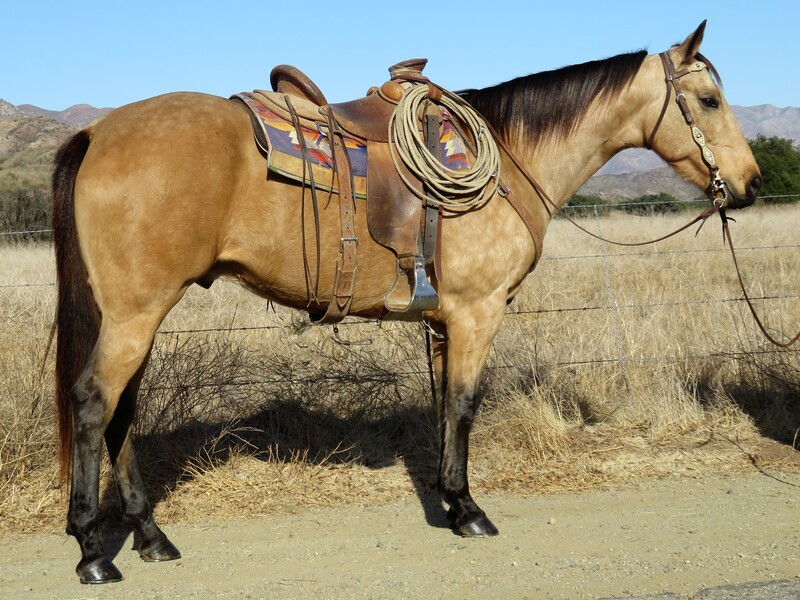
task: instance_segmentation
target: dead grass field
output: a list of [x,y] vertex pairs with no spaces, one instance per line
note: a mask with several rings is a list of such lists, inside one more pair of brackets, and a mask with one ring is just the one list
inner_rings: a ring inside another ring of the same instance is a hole
[[[493,349],[485,379],[485,400],[473,434],[471,472],[473,490],[533,494],[623,485],[642,477],[716,475],[756,468],[776,472],[797,467],[800,432],[800,356],[771,347],[758,333],[744,303],[715,218],[695,238],[690,231],[657,245],[636,249],[603,245],[559,218],[549,228],[542,262],[510,309]],[[149,490],[161,522],[298,510],[304,507],[382,502],[399,497],[434,493],[437,446],[422,328],[417,324],[346,322],[339,327],[341,337],[361,344],[338,344],[330,328],[307,327],[300,314],[270,305],[230,283],[218,282],[210,290],[192,289],[161,326],[139,405],[137,448]],[[0,312],[0,531],[62,530],[66,510],[65,493],[57,483],[50,362],[42,365],[53,312],[54,266],[49,246],[0,245]],[[800,207],[758,207],[737,214],[733,232],[748,287],[772,332],[786,338],[800,327]],[[688,215],[646,217],[615,214],[585,223],[612,238],[631,241],[651,238],[688,220]],[[107,513],[116,511],[116,493],[105,486],[102,505]]]

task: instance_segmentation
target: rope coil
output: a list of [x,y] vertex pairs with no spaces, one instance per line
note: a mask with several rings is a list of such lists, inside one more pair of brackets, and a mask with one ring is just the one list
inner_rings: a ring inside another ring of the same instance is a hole
[[[460,120],[471,134],[476,143],[475,164],[467,171],[456,171],[448,168],[428,150],[421,134],[419,124],[424,102],[430,98],[429,85],[412,85],[404,94],[390,119],[388,127],[389,145],[393,162],[398,173],[407,186],[419,197],[429,203],[452,212],[464,212],[481,206],[491,198],[497,190],[499,178],[499,155],[495,141],[478,113],[458,96],[441,88],[442,97],[437,103],[445,107],[452,116]],[[429,195],[419,191],[407,178],[400,167],[401,161],[412,174],[424,183]]]

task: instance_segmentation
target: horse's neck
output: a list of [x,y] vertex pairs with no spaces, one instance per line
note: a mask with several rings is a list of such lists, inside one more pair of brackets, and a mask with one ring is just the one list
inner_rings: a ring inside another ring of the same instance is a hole
[[[534,150],[528,154],[528,161],[538,182],[544,190],[559,207],[569,200],[576,191],[611,158],[625,148],[644,146],[644,131],[647,126],[649,115],[659,101],[656,96],[650,97],[641,93],[642,85],[632,86],[612,102],[597,100],[571,134],[565,137],[555,136],[535,145]],[[637,77],[650,75],[646,73]]]
[[608,147],[603,136],[583,135],[575,134],[568,140],[555,140],[539,147],[532,158],[539,183],[554,203],[560,207],[595,173],[621,148]]

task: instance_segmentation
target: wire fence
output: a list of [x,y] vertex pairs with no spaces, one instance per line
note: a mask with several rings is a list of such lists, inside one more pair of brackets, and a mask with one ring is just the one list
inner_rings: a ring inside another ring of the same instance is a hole
[[[741,352],[693,352],[643,356],[630,355],[625,349],[619,317],[622,311],[687,307],[709,305],[742,305],[746,302],[742,294],[725,298],[672,300],[643,302],[619,302],[609,274],[609,261],[624,261],[632,258],[710,253],[728,253],[727,248],[691,249],[674,249],[652,248],[648,250],[622,251],[611,253],[602,242],[597,253],[574,253],[563,256],[543,256],[541,263],[594,259],[602,261],[604,283],[606,288],[606,302],[577,306],[557,306],[545,308],[517,309],[512,305],[506,312],[507,318],[516,319],[540,315],[586,313],[605,311],[609,313],[612,332],[616,340],[616,355],[566,361],[557,360],[547,364],[552,367],[618,364],[628,387],[629,383],[628,364],[638,364],[657,361],[675,361],[700,359],[727,358],[784,353],[788,350],[755,348]],[[240,333],[253,333],[294,329],[286,324],[183,328],[162,328],[157,332],[161,336],[202,334],[206,335]],[[658,204],[696,204],[696,201],[668,201],[670,202],[612,203],[563,207],[564,211],[579,210],[586,216],[587,209],[591,209],[598,228],[601,222],[600,210],[634,206],[651,207]],[[791,251],[799,249],[800,244],[751,244],[737,247],[737,253]],[[800,300],[800,294],[751,294],[751,300],[757,303]],[[31,288],[54,288],[55,282],[41,282],[0,283],[0,290]],[[32,230],[0,232],[1,239],[53,233],[48,229],[30,229]],[[337,326],[341,328],[375,327],[375,321],[354,320],[348,319]],[[0,338],[11,343],[19,340],[19,336],[2,332]],[[520,366],[512,364],[500,364],[494,363],[492,369],[512,369]],[[800,194],[769,197],[775,199],[800,198]],[[422,371],[414,370],[406,374],[424,375]],[[236,385],[247,385],[258,382],[240,382]],[[797,353],[799,348],[792,348],[787,351]],[[44,340],[46,334],[35,336]]]

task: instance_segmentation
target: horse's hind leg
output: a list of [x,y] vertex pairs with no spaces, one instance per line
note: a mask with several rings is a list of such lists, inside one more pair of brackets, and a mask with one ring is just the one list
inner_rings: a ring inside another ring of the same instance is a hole
[[139,535],[138,550],[141,558],[146,561],[164,561],[180,558],[180,553],[156,524],[152,512],[139,471],[131,437],[131,427],[134,417],[139,386],[147,363],[147,358],[136,374],[127,385],[119,400],[115,413],[105,432],[106,444],[114,471],[114,476],[122,507],[124,521]]
[[[122,575],[105,555],[99,530],[99,470],[101,446],[108,427],[114,419],[122,393],[139,371],[148,355],[156,329],[163,315],[144,314],[124,321],[104,317],[99,336],[86,367],[71,392],[73,412],[73,445],[71,490],[66,532],[76,537],[82,552],[82,558],[76,569],[82,583],[102,583],[121,580]],[[131,472],[121,465],[132,462],[132,454],[123,451],[130,442],[123,442],[119,447],[116,472]],[[132,486],[141,489],[140,477],[129,475]],[[127,403],[122,412],[132,410]],[[121,417],[119,423],[127,421],[128,417]]]

